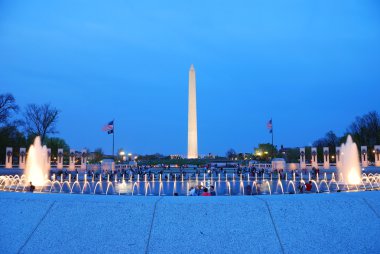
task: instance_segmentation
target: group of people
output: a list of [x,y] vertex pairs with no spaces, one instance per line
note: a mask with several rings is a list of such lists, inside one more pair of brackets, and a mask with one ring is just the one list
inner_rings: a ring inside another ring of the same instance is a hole
[[189,190],[189,196],[216,196],[216,194],[214,186],[210,186],[210,189],[201,185],[197,185],[199,186],[191,187]]
[[312,188],[312,183],[310,180],[309,182],[305,184],[301,182],[299,184],[299,193],[304,193],[304,191],[309,192],[311,192]]

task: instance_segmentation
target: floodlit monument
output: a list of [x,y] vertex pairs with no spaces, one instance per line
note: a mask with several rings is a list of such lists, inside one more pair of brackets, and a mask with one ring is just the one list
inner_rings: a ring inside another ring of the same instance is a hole
[[197,121],[196,98],[196,83],[194,66],[192,64],[189,71],[189,82],[188,115],[188,151],[187,158],[191,159],[196,158],[198,158],[197,134]]

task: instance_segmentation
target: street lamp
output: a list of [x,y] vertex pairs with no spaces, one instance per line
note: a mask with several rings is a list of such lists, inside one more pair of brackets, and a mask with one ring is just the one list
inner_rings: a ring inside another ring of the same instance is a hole
[[121,157],[122,161],[125,161],[125,153],[122,149],[119,153],[120,157]]

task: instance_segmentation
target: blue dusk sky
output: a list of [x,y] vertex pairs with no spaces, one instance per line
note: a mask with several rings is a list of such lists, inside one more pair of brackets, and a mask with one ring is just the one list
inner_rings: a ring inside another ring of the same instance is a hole
[[107,154],[112,152],[112,136],[101,131],[104,124],[115,118],[115,149],[124,148],[127,152],[140,153],[187,154],[187,109],[188,73],[191,63],[195,67],[197,84],[198,140],[200,154],[213,153],[223,155],[230,148],[243,152],[252,152],[257,143],[271,142],[271,136],[266,128],[267,121],[273,117],[275,145],[288,147],[309,145],[331,129],[341,136],[355,117],[380,108],[380,0],[305,0],[189,1],[168,0],[156,1],[108,1],[80,0],[42,1],[0,0],[0,93],[12,93],[21,107],[31,103],[49,103],[61,110],[57,136],[65,139],[73,149],[102,147]]

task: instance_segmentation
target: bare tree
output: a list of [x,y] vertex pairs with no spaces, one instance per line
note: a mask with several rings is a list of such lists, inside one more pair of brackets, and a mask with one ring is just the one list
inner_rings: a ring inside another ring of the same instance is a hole
[[96,150],[95,148],[94,155],[94,160],[95,162],[99,162],[103,159],[104,155],[104,153],[101,148],[97,148]]
[[330,130],[330,131],[325,134],[325,137],[319,139],[313,142],[313,146],[321,147],[325,147],[334,148],[334,150],[337,145],[340,145],[339,140],[339,139],[334,132]]
[[8,118],[11,116],[12,112],[16,112],[18,111],[18,107],[15,102],[15,99],[12,94],[6,93],[8,94],[1,94],[0,97],[0,124],[2,124],[6,123]]
[[376,111],[372,111],[360,117],[356,117],[356,120],[351,124],[347,130],[353,137],[355,142],[359,145],[363,145],[374,146],[380,142],[380,116]]
[[56,129],[56,123],[58,119],[59,112],[60,111],[48,104],[38,105],[34,104],[30,104],[26,106],[24,114],[24,124],[26,132],[30,135],[37,136],[41,136],[41,142],[44,142],[47,134],[51,134],[58,133]]
[[231,148],[232,149],[230,149],[226,152],[226,156],[229,160],[233,160],[236,156],[237,158],[237,154],[235,150]]

